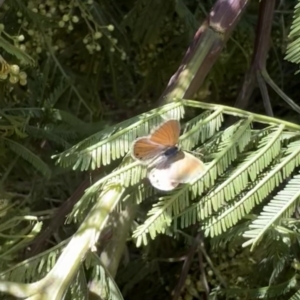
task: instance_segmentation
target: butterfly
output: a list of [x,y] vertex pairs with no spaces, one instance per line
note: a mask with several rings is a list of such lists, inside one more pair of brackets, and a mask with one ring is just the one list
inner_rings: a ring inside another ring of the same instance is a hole
[[171,119],[164,122],[148,136],[138,138],[133,142],[131,154],[133,158],[142,164],[147,165],[149,170],[147,176],[153,186],[159,190],[168,191],[175,189],[180,183],[189,183],[200,175],[205,169],[205,167],[201,160],[200,160],[191,154],[181,150],[178,147],[180,132],[180,125],[179,121]]

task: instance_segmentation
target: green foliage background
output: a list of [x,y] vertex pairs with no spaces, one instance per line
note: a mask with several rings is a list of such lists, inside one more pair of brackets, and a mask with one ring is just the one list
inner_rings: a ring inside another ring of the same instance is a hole
[[[41,230],[43,223],[55,216],[58,207],[69,198],[80,183],[91,175],[87,172],[73,171],[71,164],[64,168],[57,166],[51,157],[64,151],[95,133],[119,122],[156,107],[156,100],[177,68],[195,32],[215,1],[172,0],[107,1],[103,0],[65,1],[54,0],[38,1],[6,0],[1,8],[0,41],[1,52],[0,93],[0,196],[1,236],[0,261],[1,271],[9,268],[22,261],[30,250],[30,243]],[[265,246],[270,252],[268,257],[264,258],[264,249],[260,249],[249,258],[249,248],[242,249],[240,241],[231,238],[240,234],[238,226],[230,229],[225,237],[219,236],[208,243],[209,254],[213,260],[213,264],[233,286],[253,289],[270,284],[287,284],[277,288],[282,290],[294,287],[298,268],[298,256],[287,246],[290,241],[278,242],[274,248],[274,240],[269,239]],[[159,264],[160,259],[178,256],[186,251],[189,238],[196,231],[192,228],[187,231],[185,238],[179,237],[176,241],[160,237],[144,249],[137,250],[130,243],[129,248],[134,259],[125,267],[121,268],[117,280],[123,294],[130,299],[139,299],[146,289],[149,297],[167,297],[176,282],[180,269],[178,264]],[[202,101],[233,105],[247,69],[251,61],[259,3],[252,1],[207,79],[194,98]],[[298,67],[284,59],[289,39],[289,28],[293,18],[293,9],[298,1],[281,1],[276,10],[273,25],[271,46],[267,67],[274,81],[299,105],[299,75],[295,73]],[[299,115],[291,110],[276,94],[270,91],[272,103],[276,116],[299,124]],[[197,266],[192,266],[183,294],[189,300],[194,290],[203,291]],[[72,223],[60,228],[46,245],[46,249],[56,245],[68,238],[76,231],[76,225]],[[211,265],[205,264],[211,287],[217,290],[220,280],[211,269]],[[252,98],[251,110],[263,113],[261,97],[258,91]],[[287,224],[295,229],[293,238],[298,239],[298,224]],[[259,276],[253,277],[257,269],[258,262],[263,271]],[[273,296],[280,297],[281,293],[274,292]],[[255,298],[256,289],[249,299]],[[260,298],[266,296],[261,289]],[[111,168],[102,172],[110,173]],[[158,269],[161,275],[158,282]]]

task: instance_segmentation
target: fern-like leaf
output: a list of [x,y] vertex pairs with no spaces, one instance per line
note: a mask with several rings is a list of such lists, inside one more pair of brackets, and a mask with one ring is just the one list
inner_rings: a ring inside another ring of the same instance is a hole
[[[213,190],[206,196],[204,196],[201,201],[191,205],[177,215],[173,220],[177,223],[177,219],[181,219],[181,227],[185,227],[203,219],[205,217],[213,213],[213,206],[215,209],[219,206],[215,203],[218,198],[220,207],[226,200],[226,193],[229,201],[236,186],[228,180],[229,186],[227,190],[227,185],[222,185],[219,197],[218,195],[218,191],[212,189],[215,185],[217,177],[223,173],[232,161],[237,158],[237,153],[243,150],[246,145],[251,141],[251,134],[250,130],[251,118],[250,118],[236,124],[227,129],[221,136],[221,143],[218,145],[217,152],[211,155],[216,158],[208,165],[208,174],[191,187],[192,193],[191,198],[193,199],[201,195],[204,190],[204,186]],[[232,176],[232,179],[240,178],[236,176]],[[237,174],[244,178],[238,171]],[[199,188],[195,190],[195,184]],[[228,192],[224,192],[225,188]],[[176,229],[178,225],[174,225]]]
[[70,148],[70,144],[62,138],[51,132],[52,131],[51,128],[39,128],[31,126],[26,126],[25,130],[30,136],[41,139],[45,139],[53,142],[66,148]]
[[218,211],[226,202],[231,200],[248,186],[249,182],[254,182],[263,169],[267,167],[280,152],[281,148],[280,141],[280,136],[285,126],[280,126],[273,133],[269,131],[270,134],[264,137],[261,141],[258,148],[245,157],[242,163],[238,166],[224,178],[222,178],[222,182],[206,196],[202,200],[199,206],[200,214],[200,219],[204,219],[208,216],[207,212]]
[[[9,247],[6,247],[5,243],[1,248],[2,252],[2,254],[0,255],[0,259],[5,259],[6,256],[9,257],[14,253],[17,253],[17,251],[23,248],[31,242],[37,235],[40,231],[42,227],[42,222],[36,222],[36,223],[33,227],[32,224],[27,225],[29,226],[24,227],[20,230],[12,243],[11,241]],[[5,234],[1,234],[3,239],[7,236]]]
[[300,28],[299,23],[300,25],[300,2],[299,0],[294,9],[293,16],[293,20],[290,31],[289,36],[288,36],[290,40],[293,40],[287,46],[285,59],[291,62],[298,64],[300,64],[300,53],[299,49],[300,45]]
[[47,164],[43,161],[36,155],[27,148],[24,146],[12,140],[8,139],[4,139],[5,143],[11,150],[30,163],[33,167],[39,171],[46,177],[50,177],[51,175],[51,171]]
[[216,134],[222,125],[223,119],[222,109],[218,109],[211,113],[210,111],[206,111],[193,119],[186,123],[184,130],[184,132],[180,138],[180,146],[184,149],[189,150],[191,149],[200,143],[202,143],[210,138]]
[[204,227],[207,235],[214,236],[222,233],[235,224],[251,211],[256,204],[258,204],[269,195],[276,186],[289,176],[294,169],[300,164],[300,142],[298,141],[290,144],[287,150],[287,155],[280,160],[270,171],[265,173],[258,181],[253,184],[247,193],[239,195],[236,201],[226,208],[216,216],[212,216]]
[[92,268],[91,281],[97,282],[97,292],[101,295],[101,299],[114,300],[123,300],[123,297],[117,285],[112,277],[107,270],[103,267],[99,258],[95,253],[90,252],[87,257],[85,264],[88,269]]
[[57,259],[63,248],[69,240],[65,240],[56,246],[33,257],[15,265],[12,267],[0,273],[1,280],[8,280],[18,282],[31,282],[36,279],[44,277],[52,268],[56,262]]
[[191,36],[193,35],[196,30],[198,26],[198,23],[194,15],[186,6],[185,2],[182,0],[175,0],[175,10],[179,17],[183,20],[185,24],[187,29],[188,29]]
[[273,266],[273,269],[270,277],[269,282],[270,285],[274,284],[277,279],[284,269],[288,264],[290,258],[285,256],[286,257],[280,257]]
[[288,300],[299,300],[300,298],[300,288],[295,294],[291,296]]
[[[137,228],[133,235],[137,241],[137,245],[146,244],[148,243],[148,234],[153,240],[157,233],[164,233],[175,217],[174,228],[176,230],[177,226],[176,218],[185,210],[190,206],[190,201],[203,193],[204,187],[208,188],[213,185],[218,175],[222,173],[237,156],[238,151],[242,151],[249,141],[251,136],[250,127],[249,127],[252,121],[252,117],[239,122],[224,132],[224,136],[220,146],[222,150],[216,155],[216,159],[209,165],[207,174],[200,178],[193,184],[175,190],[170,196],[162,197],[149,213],[149,217],[145,222]],[[182,218],[182,227],[185,227],[196,222],[197,221],[196,210],[193,210],[191,215],[186,218]],[[191,196],[189,193],[191,190]]]
[[122,164],[113,172],[105,176],[100,179],[87,189],[81,199],[77,202],[68,218],[68,222],[81,220],[85,215],[86,210],[88,209],[90,205],[97,197],[103,186],[111,182],[121,183],[122,185],[127,187],[133,185],[137,184],[142,178],[146,176],[146,168],[142,168],[137,162],[133,162],[131,157],[125,157]]
[[244,237],[251,239],[242,246],[247,246],[252,244],[252,248],[259,243],[265,233],[273,226],[279,222],[281,218],[290,217],[294,213],[295,209],[299,202],[300,196],[300,175],[298,175],[293,177],[281,191],[265,206],[264,206],[263,210],[256,220],[254,220],[250,226],[249,225],[250,230],[244,233]]
[[237,225],[229,229],[221,235],[216,236],[210,240],[210,244],[211,244],[213,248],[225,247],[227,244],[240,238],[244,240],[242,237],[244,233],[248,228],[251,222],[251,220],[248,220],[244,222],[241,222],[241,224],[237,224]]
[[78,271],[72,283],[71,284],[66,298],[68,299],[68,295],[70,299],[75,300],[89,299],[88,292],[88,290],[86,278],[83,266],[81,266]]
[[179,102],[175,102],[162,108],[153,110],[149,113],[142,114],[141,116],[133,118],[103,130],[100,132],[84,140],[70,149],[60,154],[52,157],[57,159],[57,163],[60,163],[63,167],[68,167],[72,166],[74,170],[81,168],[82,171],[90,169],[94,170],[102,165],[110,164],[112,160],[118,159],[124,156],[129,150],[133,141],[135,140],[137,136],[141,136],[149,134],[150,130],[160,124],[164,120],[160,117],[179,119],[183,116],[183,105]]
[[1,111],[11,115],[23,116],[30,117],[34,117],[41,118],[45,115],[45,111],[43,108],[33,107],[28,108],[26,107],[21,107],[15,108],[2,108]]
[[[294,124],[245,112],[229,107],[208,104],[187,100],[180,100],[161,108],[119,124],[99,133],[66,151],[56,158],[64,165],[82,169],[95,168],[103,164],[107,164],[124,155],[136,137],[148,134],[151,128],[161,123],[161,115],[165,115],[169,118],[180,119],[183,113],[183,104],[191,107],[204,109],[201,114],[186,123],[179,143],[183,150],[189,150],[200,144],[208,141],[207,155],[210,162],[206,166],[206,171],[189,184],[182,185],[163,197],[159,198],[159,202],[153,207],[144,223],[137,227],[134,233],[138,245],[147,244],[149,236],[153,239],[159,233],[166,233],[171,234],[178,229],[179,223],[182,228],[201,221],[206,232],[213,237],[229,229],[248,214],[256,205],[261,203],[272,191],[284,179],[299,165],[299,136],[296,132],[299,128]],[[82,217],[92,201],[97,198],[104,186],[109,183],[121,185],[127,188],[125,195],[126,199],[133,199],[138,203],[159,193],[142,180],[146,177],[146,168],[142,167],[132,160],[128,153],[120,167],[102,178],[87,190],[85,194],[74,208],[70,218],[76,220]],[[238,116],[242,119],[223,131],[219,131],[222,125],[224,114]],[[268,124],[264,129],[251,129],[253,121]]]
[[[128,14],[122,25],[131,28],[133,36],[133,40],[140,44],[155,43],[157,38],[159,37],[161,28],[165,17],[171,8],[171,2],[155,0],[151,1],[143,0],[137,0],[132,10]],[[152,13],[149,19],[149,11],[153,12]]]
[[246,297],[246,299],[268,299],[285,295],[291,291],[291,290],[296,288],[298,284],[298,279],[299,281],[298,274],[287,280],[287,281],[277,285],[258,288],[256,289],[248,289],[244,288],[242,289],[234,288],[230,288],[226,290],[226,296],[230,298],[233,297],[236,299],[238,297]]
[[4,49],[3,50],[14,56],[19,60],[21,64],[28,65],[34,65],[35,63],[35,61],[27,54],[4,39],[1,35],[0,37],[0,47]]
[[74,115],[66,111],[52,108],[54,109],[49,109],[50,116],[52,120],[58,122],[56,121],[62,122],[69,125],[73,128],[80,133],[85,134],[94,130],[97,129],[96,123],[91,125],[81,120]]

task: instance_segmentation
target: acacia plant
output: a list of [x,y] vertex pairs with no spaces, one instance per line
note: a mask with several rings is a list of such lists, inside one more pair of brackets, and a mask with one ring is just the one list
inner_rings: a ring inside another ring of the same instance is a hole
[[[245,0],[207,2],[200,4],[195,1],[152,1],[148,0],[124,1],[36,1],[7,0],[2,4],[0,45],[3,50],[1,58],[1,151],[2,155],[0,249],[1,276],[0,291],[18,298],[35,299],[139,299],[172,298],[199,299],[299,299],[299,241],[298,202],[300,198],[300,125],[291,122],[300,111],[297,101],[292,100],[297,75],[290,74],[293,66],[278,58],[278,47],[271,41],[278,38],[278,28],[290,21],[283,12],[290,10],[291,30],[283,51],[288,61],[298,64],[298,43],[299,3],[265,0],[255,3]],[[180,186],[170,193],[162,193],[154,189],[145,178],[147,169],[131,159],[131,144],[137,137],[146,135],[165,118],[177,119],[182,122],[181,148],[200,154],[206,166],[205,172],[192,183]],[[278,69],[288,77],[286,83],[291,89],[283,89]],[[272,54],[273,49],[280,64],[267,63],[267,57]],[[273,118],[288,109],[290,115],[283,119]],[[261,111],[264,115],[246,111],[240,108]],[[258,99],[264,105],[250,105]],[[181,54],[192,40],[182,60]],[[180,271],[182,253],[184,262]],[[279,114],[275,108],[281,106]]]

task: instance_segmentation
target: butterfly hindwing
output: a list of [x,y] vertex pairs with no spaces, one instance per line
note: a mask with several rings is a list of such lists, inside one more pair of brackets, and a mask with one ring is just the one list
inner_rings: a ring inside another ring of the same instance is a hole
[[177,187],[181,183],[188,183],[196,178],[206,169],[203,163],[193,155],[183,151],[179,151],[175,156],[171,157],[166,161],[156,166],[148,172],[148,177],[152,185],[159,190],[168,191],[172,190]]

